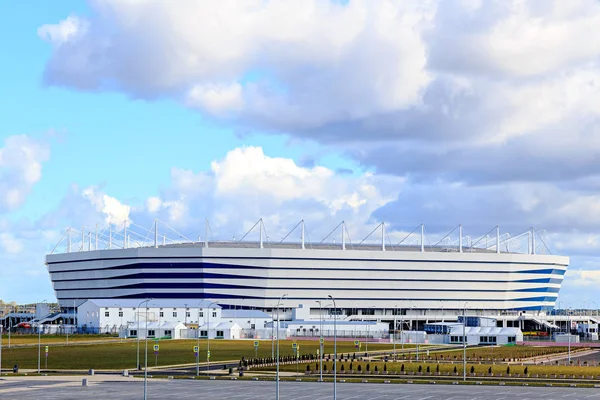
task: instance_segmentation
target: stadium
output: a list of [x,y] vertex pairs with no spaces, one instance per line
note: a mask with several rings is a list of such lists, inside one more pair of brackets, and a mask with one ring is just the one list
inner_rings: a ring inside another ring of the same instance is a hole
[[[140,232],[130,223],[117,232],[76,232],[68,230],[46,262],[59,305],[67,310],[88,299],[135,299],[192,299],[216,301],[222,308],[256,309],[271,313],[276,306],[287,317],[319,319],[323,312],[338,315],[340,319],[390,322],[402,319],[407,328],[421,328],[425,323],[456,320],[463,314],[496,317],[500,326],[517,326],[529,330],[557,328],[557,316],[549,313],[554,307],[569,261],[568,257],[546,254],[542,238],[533,228],[516,237],[501,233],[498,227],[474,240],[464,236],[461,225],[436,244],[426,243],[424,226],[418,227],[400,243],[392,245],[383,223],[374,232],[380,240],[353,244],[348,240],[346,226],[343,222],[318,244],[306,241],[302,220],[280,243],[266,242],[263,223],[260,219],[251,230],[239,240],[223,241],[205,241],[170,240],[155,221],[153,229]],[[284,241],[295,231],[301,235],[297,242]],[[244,240],[252,231],[258,231],[258,240]],[[341,241],[327,240],[334,232],[341,233]],[[331,303],[330,296],[335,300],[335,312]]]

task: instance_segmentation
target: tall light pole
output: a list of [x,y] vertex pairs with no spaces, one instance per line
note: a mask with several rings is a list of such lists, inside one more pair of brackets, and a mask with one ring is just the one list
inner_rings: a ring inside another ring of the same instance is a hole
[[279,307],[285,297],[287,297],[287,294],[283,294],[280,298],[276,306],[277,312],[277,347],[276,368],[276,400],[279,400],[279,335]]
[[[139,303],[137,310],[138,311],[137,326],[136,336],[137,346],[137,356],[136,369],[139,370],[141,369],[140,362],[140,339],[139,341],[140,335],[140,314],[139,310],[141,306],[143,303],[147,303],[153,299],[151,298],[147,298],[147,299]],[[147,333],[146,331],[146,335],[147,337]]]
[[200,344],[200,313],[202,302],[202,301],[198,303],[198,308],[197,313],[198,317],[197,334],[197,346],[198,352],[196,358],[196,375],[198,378],[199,374],[199,360],[200,352],[199,354]]
[[320,314],[319,313],[320,319],[320,328],[319,349],[320,347],[319,360],[320,365],[319,369],[320,373],[320,377],[319,381],[322,382],[323,380],[322,374],[323,346],[322,342],[323,336],[322,329],[323,331],[322,314],[322,302],[319,300],[315,301],[319,304]]
[[464,302],[463,315],[463,365],[463,381],[466,381],[466,306],[468,302]]
[[337,381],[336,377],[337,365],[337,333],[336,329],[337,321],[337,309],[335,300],[332,295],[328,295],[328,299],[329,298],[333,301],[334,309],[334,384],[333,386],[334,390],[333,395],[333,399],[336,400],[337,398],[337,390],[336,385]]
[[[148,304],[146,304],[145,313],[145,357],[144,378],[144,400],[147,400],[147,372],[148,348],[147,344],[148,334]],[[139,321],[138,324],[139,326]]]
[[397,320],[396,322],[397,316],[397,311],[398,307],[399,306],[395,305],[394,310],[394,317],[393,336],[393,356],[394,362],[396,359],[396,338]]
[[[40,373],[41,357],[41,319],[38,323],[38,368],[38,374]],[[47,300],[45,299],[39,304],[44,304]]]
[[569,309],[567,311],[567,322],[568,328],[567,332],[568,336],[568,358],[569,366],[571,363],[571,331],[570,312],[570,306]]
[[210,315],[211,311],[210,306],[214,305],[218,306],[218,304],[214,302],[212,302],[208,305],[208,309],[207,324],[207,372],[209,371],[210,361]]

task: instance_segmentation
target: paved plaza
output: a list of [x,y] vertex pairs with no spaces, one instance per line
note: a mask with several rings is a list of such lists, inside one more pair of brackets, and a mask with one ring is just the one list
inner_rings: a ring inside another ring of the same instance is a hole
[[[546,399],[600,399],[600,389],[582,388],[476,386],[446,385],[374,384],[349,383],[338,383],[338,399],[343,400],[362,400],[366,399],[381,400],[404,399],[505,399],[509,400]],[[91,378],[88,387],[81,387],[81,378],[71,377],[46,377],[45,379],[35,378],[16,378],[0,379],[0,399],[31,399],[57,400],[106,399],[123,400],[140,399],[143,395],[143,380],[136,379]],[[148,399],[166,399],[170,398],[185,399],[226,399],[239,400],[275,398],[275,383],[266,381],[228,381],[158,380],[150,379],[148,383]],[[280,385],[281,399],[310,400],[323,400],[332,398],[333,383],[297,382],[288,382],[282,381]]]

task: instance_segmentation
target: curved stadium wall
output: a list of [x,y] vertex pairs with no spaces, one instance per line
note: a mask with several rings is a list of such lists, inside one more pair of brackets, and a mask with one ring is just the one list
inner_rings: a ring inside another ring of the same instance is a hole
[[62,306],[69,306],[75,300],[99,298],[161,298],[212,299],[222,306],[240,307],[273,308],[281,296],[285,293],[284,307],[296,307],[301,304],[317,307],[315,302],[333,295],[338,308],[349,309],[370,308],[461,309],[467,301],[470,308],[485,310],[546,310],[554,307],[569,261],[564,256],[506,253],[482,250],[461,252],[440,248],[421,252],[417,247],[384,251],[376,246],[362,246],[344,250],[332,245],[322,245],[304,249],[289,244],[262,248],[252,243],[209,243],[208,248],[199,243],[136,248],[86,251],[47,255],[46,262],[57,298]]

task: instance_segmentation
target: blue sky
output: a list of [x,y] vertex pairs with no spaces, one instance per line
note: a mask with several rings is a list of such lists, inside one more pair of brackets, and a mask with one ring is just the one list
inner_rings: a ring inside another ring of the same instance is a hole
[[195,235],[206,216],[223,236],[238,235],[262,216],[279,235],[301,218],[313,221],[316,236],[325,234],[341,220],[351,221],[355,237],[368,233],[383,218],[398,238],[421,222],[429,225],[432,238],[440,238],[460,222],[473,238],[498,224],[515,235],[533,226],[546,229],[551,251],[573,257],[561,297],[574,305],[592,301],[600,279],[598,227],[600,223],[599,119],[600,115],[599,4],[590,0],[568,6],[558,1],[536,6],[535,1],[493,3],[466,1],[452,7],[440,2],[306,2],[294,5],[273,1],[240,6],[228,2],[187,4],[101,0],[92,2],[65,1],[50,5],[18,1],[2,5],[0,34],[2,52],[0,98],[0,188],[5,192],[0,204],[1,247],[6,251],[0,257],[0,298],[25,302],[40,297],[54,296],[42,260],[66,227],[115,221],[125,213],[141,224],[158,217],[180,230]]

